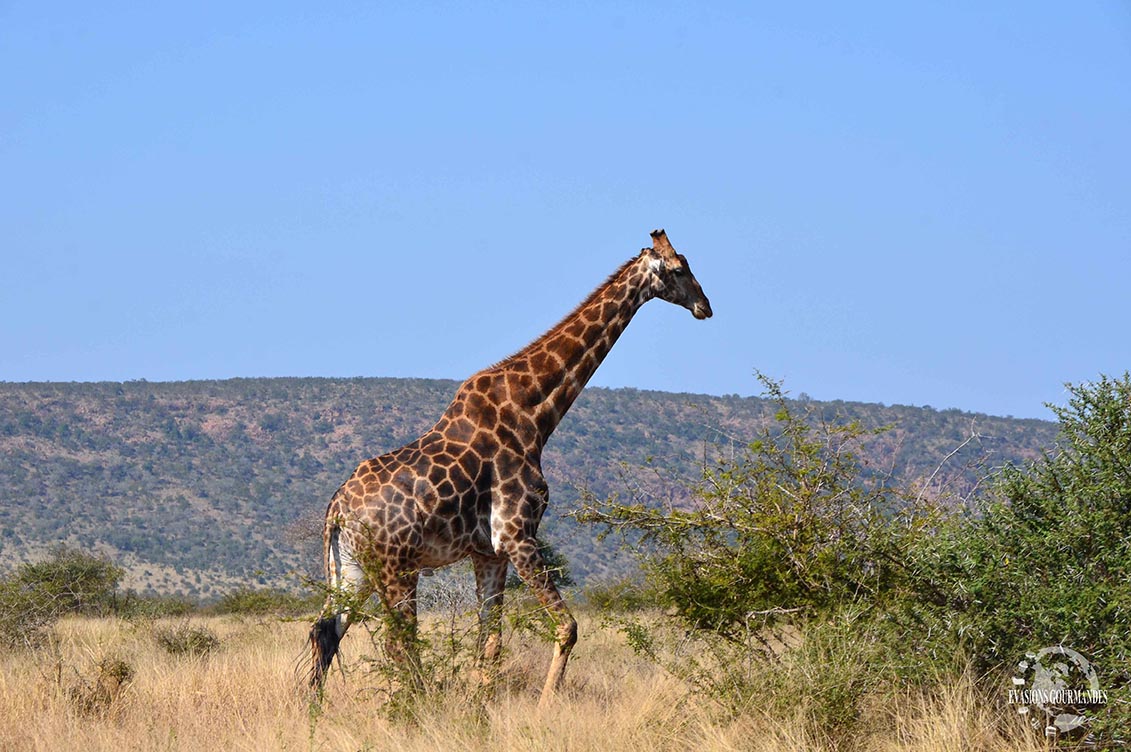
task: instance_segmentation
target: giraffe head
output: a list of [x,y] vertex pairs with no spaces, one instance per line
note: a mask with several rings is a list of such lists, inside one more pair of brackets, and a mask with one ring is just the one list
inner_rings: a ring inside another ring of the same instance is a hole
[[659,298],[688,309],[696,319],[710,318],[713,314],[710,302],[692,273],[685,257],[677,253],[670,243],[663,228],[651,232],[653,247],[643,249],[641,253],[649,259],[648,265],[653,293]]

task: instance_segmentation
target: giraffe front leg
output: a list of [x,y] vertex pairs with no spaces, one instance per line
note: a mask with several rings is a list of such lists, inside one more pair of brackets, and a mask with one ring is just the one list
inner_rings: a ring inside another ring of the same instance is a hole
[[506,578],[509,562],[505,556],[491,556],[480,554],[473,554],[473,562],[476,580],[476,591],[479,609],[478,615],[479,621],[478,654],[481,665],[490,666],[497,664],[501,656],[502,610]]
[[556,625],[555,643],[553,655],[538,706],[546,707],[563,684],[569,655],[577,639],[577,623],[553,582],[547,567],[534,539],[530,536],[504,542],[506,552],[517,573],[536,595],[543,606],[548,610]]

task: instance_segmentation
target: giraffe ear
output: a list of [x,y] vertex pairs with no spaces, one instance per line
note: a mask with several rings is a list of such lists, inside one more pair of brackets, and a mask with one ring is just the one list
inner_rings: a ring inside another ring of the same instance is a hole
[[664,256],[675,256],[675,250],[671,245],[663,229],[658,229],[650,232],[653,242],[653,248]]

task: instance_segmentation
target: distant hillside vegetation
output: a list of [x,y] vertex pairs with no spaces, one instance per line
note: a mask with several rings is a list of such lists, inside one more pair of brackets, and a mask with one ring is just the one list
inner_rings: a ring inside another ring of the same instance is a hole
[[[297,585],[296,573],[316,574],[321,565],[316,525],[331,494],[361,460],[400,446],[431,426],[459,385],[448,380],[279,378],[167,383],[0,383],[0,564],[39,558],[50,544],[64,542],[104,553],[129,570],[128,583],[141,590],[209,598],[237,584]],[[592,388],[583,393],[547,447],[544,463],[551,489],[551,505],[542,533],[567,557],[578,582],[624,567],[611,542],[597,543],[591,531],[562,516],[575,508],[583,488],[599,495],[636,493],[658,504],[687,503],[685,480],[695,480],[698,467],[734,442],[744,442],[769,416],[761,399]],[[944,487],[959,493],[970,491],[996,465],[1035,457],[1055,441],[1055,424],[922,408],[839,402],[810,402],[818,418],[894,427],[867,447],[870,468],[935,494]]]

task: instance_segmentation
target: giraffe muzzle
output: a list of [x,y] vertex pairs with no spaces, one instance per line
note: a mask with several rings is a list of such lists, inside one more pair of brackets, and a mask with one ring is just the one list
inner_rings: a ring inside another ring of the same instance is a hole
[[705,301],[695,303],[692,309],[692,313],[695,318],[699,320],[707,319],[713,317],[713,312],[709,302]]

